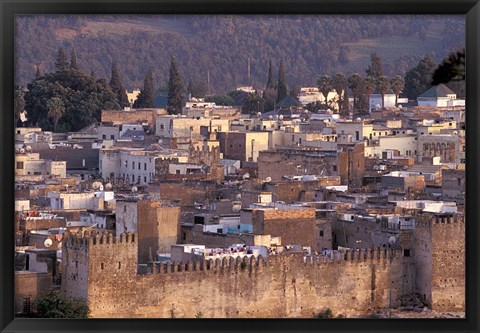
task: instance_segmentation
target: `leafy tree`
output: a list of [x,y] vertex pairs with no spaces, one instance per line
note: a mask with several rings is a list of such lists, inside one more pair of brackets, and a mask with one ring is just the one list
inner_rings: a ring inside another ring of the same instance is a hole
[[284,63],[283,59],[281,59],[278,75],[277,92],[277,102],[278,102],[282,100],[287,96],[288,92],[285,76],[285,72]]
[[339,109],[339,113],[342,114],[343,112],[343,94],[346,88],[348,83],[346,78],[344,74],[339,73],[334,75],[331,80],[332,87],[334,88],[339,97],[338,105]]
[[395,94],[395,105],[399,104],[398,103],[398,97],[399,95],[403,90],[405,86],[405,84],[404,79],[400,76],[396,76],[390,80],[390,85],[392,89]]
[[465,81],[465,50],[463,49],[459,51],[453,52],[445,59],[442,62],[435,70],[432,77],[432,84],[437,85],[443,83],[447,83],[453,81]]
[[254,93],[251,93],[246,97],[245,102],[241,112],[249,114],[255,114],[259,112],[263,112],[264,108],[265,100],[260,96]]
[[183,93],[184,89],[177,66],[175,58],[171,55],[170,71],[168,85],[169,90],[168,91],[168,102],[167,109],[170,114],[181,114],[182,110],[183,98]]
[[77,58],[75,50],[75,48],[72,48],[71,52],[70,69],[73,70],[77,70],[79,69],[77,63]]
[[321,319],[329,319],[334,318],[333,313],[331,309],[327,308],[328,309],[323,310],[316,314],[316,318]]
[[150,69],[145,76],[143,89],[141,89],[136,101],[134,102],[133,107],[136,108],[153,108],[154,106],[154,92],[153,73]]
[[81,298],[73,297],[68,297],[64,298],[60,296],[58,292],[53,292],[37,298],[35,302],[37,311],[37,317],[42,318],[58,318],[81,319],[88,318],[88,316],[90,311],[86,302],[86,301]]
[[269,63],[268,78],[266,86],[266,89],[272,89],[274,88],[273,73],[272,60],[270,57]]
[[54,129],[55,125],[52,119],[48,115],[49,110],[47,106],[47,101],[54,97],[60,98],[63,102],[65,109],[64,115],[59,120],[57,130],[64,131],[77,131],[92,123],[100,120],[102,110],[107,109],[119,109],[115,94],[114,94],[104,79],[97,80],[81,71],[71,71],[66,76],[64,71],[45,74],[45,75],[35,79],[27,86],[28,90],[25,96],[25,108],[28,114],[29,126],[39,126],[44,130],[49,130]]
[[417,98],[421,94],[427,90],[432,86],[431,82],[433,73],[436,71],[437,65],[433,58],[429,56],[427,56],[420,60],[417,66],[408,71],[405,76],[405,94],[411,99]]
[[112,62],[111,73],[111,79],[109,83],[110,87],[117,97],[117,101],[120,106],[120,108],[122,108],[130,106],[126,92],[125,88],[123,86],[118,68],[116,60]]
[[325,99],[325,104],[328,105],[328,95],[332,88],[331,80],[329,76],[328,75],[324,75],[317,81],[317,85],[318,87],[320,92],[321,92]]
[[384,108],[385,102],[384,104],[385,96],[385,95],[388,91],[390,87],[390,81],[388,77],[383,75],[383,76],[378,77],[376,81],[377,88],[379,91],[381,95],[382,99],[382,109]]
[[384,75],[380,55],[379,57],[376,53],[372,53],[374,54],[371,54],[371,62],[369,66],[367,67],[366,72],[367,76],[371,76],[375,78],[379,78],[379,77]]
[[67,57],[63,48],[61,48],[58,50],[58,54],[57,59],[55,63],[55,67],[57,71],[61,72],[62,71],[67,71],[69,67]]
[[216,105],[231,106],[235,105],[235,101],[231,96],[227,95],[213,95],[205,98],[205,101],[208,102],[214,102]]
[[25,95],[22,89],[23,88],[19,86],[15,86],[14,101],[14,109],[15,119],[17,124],[20,124],[20,114],[24,111],[25,105],[25,101],[24,97]]
[[48,112],[47,114],[49,118],[51,118],[54,124],[54,131],[56,132],[57,125],[60,118],[64,115],[65,111],[65,106],[61,98],[57,97],[52,97],[47,101],[46,105]]
[[370,106],[370,99],[371,93],[372,95],[375,90],[377,85],[376,82],[375,78],[371,76],[368,76],[364,81],[364,90],[365,90],[368,112],[370,112],[371,111]]

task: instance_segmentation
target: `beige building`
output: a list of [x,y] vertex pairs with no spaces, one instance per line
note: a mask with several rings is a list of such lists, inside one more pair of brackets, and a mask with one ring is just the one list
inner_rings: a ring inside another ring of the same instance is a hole
[[372,157],[383,158],[384,154],[388,151],[397,150],[401,156],[416,156],[418,150],[417,145],[417,137],[414,135],[396,135],[394,136],[384,136],[379,138],[375,141],[371,141],[370,144],[365,146],[365,157]]
[[66,161],[55,161],[40,159],[40,153],[26,153],[21,151],[15,154],[15,176],[57,176],[61,178],[66,178]]
[[210,118],[192,117],[169,115],[164,115],[162,116],[158,116],[156,120],[156,135],[163,137],[173,138],[182,137],[200,136],[200,130],[202,126],[214,127],[215,130],[219,132],[229,130],[229,119]]

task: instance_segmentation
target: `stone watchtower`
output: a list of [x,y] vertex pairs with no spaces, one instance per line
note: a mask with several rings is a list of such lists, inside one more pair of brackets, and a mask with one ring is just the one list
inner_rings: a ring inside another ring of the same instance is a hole
[[[136,235],[123,233],[117,238],[111,234],[93,231],[75,234],[65,234],[62,249],[62,295],[80,297],[88,301],[90,308],[92,302],[101,307],[104,295],[97,295],[95,287],[96,282],[104,286],[103,291],[110,290],[114,293],[121,289],[122,294],[128,294],[128,285],[134,282],[137,271],[137,252]],[[115,307],[123,305],[114,303],[107,305]]]

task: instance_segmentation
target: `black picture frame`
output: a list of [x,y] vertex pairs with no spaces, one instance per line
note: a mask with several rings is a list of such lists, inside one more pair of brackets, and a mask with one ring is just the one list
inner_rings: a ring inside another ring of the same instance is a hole
[[[1,171],[0,214],[3,218],[0,224],[1,241],[0,262],[1,271],[0,278],[0,332],[103,332],[107,331],[138,332],[156,331],[189,332],[310,332],[314,331],[331,332],[478,332],[480,320],[478,304],[479,298],[479,253],[478,241],[480,237],[478,225],[480,201],[476,192],[480,187],[478,174],[480,155],[478,150],[480,146],[479,135],[480,90],[478,86],[480,79],[480,5],[478,0],[392,0],[283,0],[271,1],[235,0],[231,1],[221,0],[138,1],[84,0],[80,1],[50,0],[0,0],[1,26],[1,72],[2,76],[0,122],[2,129],[0,136],[0,165]],[[14,86],[14,15],[21,14],[183,14],[428,14],[464,14],[466,18],[466,173],[466,217],[467,221],[466,244],[467,257],[466,276],[466,319],[335,319],[331,320],[279,319],[98,319],[79,320],[14,318],[14,228],[13,224],[14,200],[14,134],[13,100]]]

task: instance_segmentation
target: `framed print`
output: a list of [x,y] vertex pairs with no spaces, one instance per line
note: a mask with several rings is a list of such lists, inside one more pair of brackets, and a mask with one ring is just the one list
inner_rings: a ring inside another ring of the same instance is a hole
[[1,331],[268,331],[425,331],[478,332],[478,198],[478,145],[480,6],[477,1],[300,1],[123,2],[13,1],[1,1],[2,29],[1,196],[2,224]]

